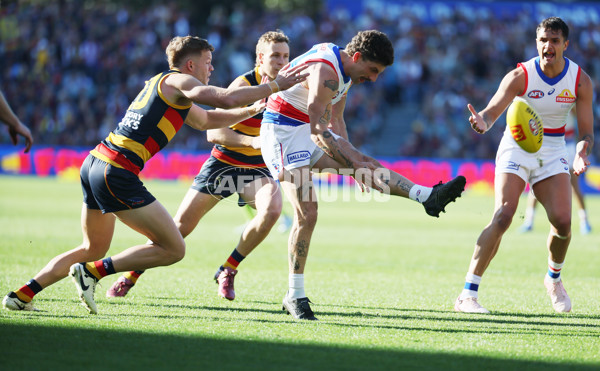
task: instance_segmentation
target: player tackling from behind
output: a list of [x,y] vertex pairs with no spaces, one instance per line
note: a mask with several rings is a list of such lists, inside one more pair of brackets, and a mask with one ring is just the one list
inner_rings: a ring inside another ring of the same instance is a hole
[[[263,112],[227,128],[207,130],[207,139],[215,144],[210,157],[204,164],[181,204],[174,218],[175,222],[184,239],[192,232],[204,216],[223,199],[237,192],[239,196],[238,205],[255,208],[256,213],[245,227],[236,247],[219,268],[214,277],[218,284],[218,295],[229,300],[235,300],[234,280],[238,272],[238,266],[266,237],[279,217],[282,209],[282,197],[278,186],[266,168],[260,151],[259,134]],[[229,88],[260,85],[261,80],[270,81],[274,80],[279,72],[289,61],[289,38],[280,31],[269,31],[260,36],[256,46],[256,67],[235,79]],[[107,297],[125,296],[143,272],[139,271],[131,271],[123,274],[107,292]]]
[[310,74],[306,81],[285,92],[271,96],[268,101],[261,128],[262,155],[274,178],[279,180],[294,209],[294,221],[288,242],[289,266],[289,289],[283,300],[283,309],[297,319],[316,320],[304,288],[304,271],[311,239],[317,220],[317,205],[315,191],[313,187],[311,171],[319,172],[325,169],[348,175],[353,175],[361,187],[368,187],[387,192],[394,195],[412,199],[423,204],[427,213],[437,217],[446,205],[461,195],[466,182],[465,178],[460,176],[445,184],[440,184],[431,188],[417,185],[399,174],[384,168],[378,161],[361,153],[349,143],[343,114],[348,90],[352,84],[358,84],[368,81],[374,82],[387,66],[392,65],[394,56],[392,44],[384,33],[374,30],[359,32],[344,49],[329,43],[318,44],[291,62],[291,66],[307,65]]
[[[224,89],[207,85],[212,70],[212,46],[205,40],[198,37],[173,37],[166,49],[169,69],[151,78],[129,107],[124,117],[115,129],[86,158],[81,168],[81,181],[84,198],[81,217],[83,240],[81,245],[52,259],[33,279],[19,289],[6,295],[2,302],[4,308],[11,310],[35,310],[31,299],[43,289],[69,275],[73,277],[81,301],[90,313],[98,313],[94,297],[96,284],[101,278],[117,272],[143,270],[153,267],[171,265],[185,256],[185,243],[182,236],[169,213],[144,186],[138,175],[148,160],[167,145],[184,123],[200,130],[225,127],[253,116],[265,107],[258,105],[230,110],[216,110],[206,111],[193,103],[225,108],[240,107],[262,99],[281,89],[286,89],[304,80],[306,76],[300,69],[290,68],[282,70],[274,81],[260,85]],[[132,229],[144,235],[149,241],[144,244],[131,247],[116,255],[103,259],[110,247],[117,218]]]
[[561,18],[552,17],[541,21],[536,30],[536,40],[538,56],[522,63],[504,77],[497,91],[484,110],[479,113],[469,104],[471,126],[477,133],[484,134],[517,96],[524,99],[533,107],[542,120],[544,128],[544,140],[540,150],[533,154],[526,152],[519,147],[507,128],[499,146],[496,158],[495,193],[495,207],[492,219],[479,236],[466,278],[464,289],[455,302],[454,310],[471,313],[490,313],[478,303],[478,290],[482,276],[498,249],[503,235],[511,224],[518,202],[527,182],[531,185],[533,192],[546,211],[551,227],[547,242],[549,252],[547,273],[543,281],[556,312],[570,312],[571,302],[561,281],[561,272],[571,237],[571,188],[568,158],[564,137],[566,120],[570,110],[576,105],[579,139],[573,164],[573,173],[578,176],[584,173],[590,163],[588,157],[594,144],[592,103],[593,91],[591,79],[579,66],[564,56],[569,44],[569,28]]

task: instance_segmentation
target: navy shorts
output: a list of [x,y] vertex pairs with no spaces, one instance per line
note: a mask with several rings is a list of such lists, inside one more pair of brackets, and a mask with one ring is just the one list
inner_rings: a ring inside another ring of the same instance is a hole
[[[202,193],[209,194],[222,198],[226,198],[235,193],[240,194],[245,185],[255,180],[265,177],[272,178],[267,168],[244,168],[230,165],[216,159],[212,155],[203,165],[199,173],[195,178],[191,188],[196,190]],[[239,196],[238,203],[239,206],[243,206],[247,203]]]
[[148,205],[157,199],[145,188],[145,187],[137,175],[127,170],[113,166],[101,160],[90,154],[86,158],[83,163],[80,170],[80,175],[84,201],[88,209],[101,210],[103,214],[113,212],[138,208]]

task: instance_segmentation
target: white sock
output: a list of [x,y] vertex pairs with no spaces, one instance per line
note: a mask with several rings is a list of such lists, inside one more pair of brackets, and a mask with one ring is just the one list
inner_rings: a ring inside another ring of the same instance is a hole
[[291,273],[289,276],[289,287],[287,295],[290,298],[294,299],[306,297],[304,286],[304,274],[295,274]]
[[548,270],[547,274],[552,282],[557,282],[561,281],[561,277],[560,276],[562,268],[564,264],[564,261],[563,263],[559,263],[553,262],[549,257],[548,260]]
[[409,198],[418,202],[421,203],[425,202],[429,197],[432,191],[432,188],[419,185],[415,184],[411,188],[409,192]]
[[524,224],[527,225],[533,225],[534,218],[535,214],[535,208],[533,207],[527,207],[525,211],[525,217]]
[[468,273],[465,278],[465,285],[460,295],[461,298],[471,297],[478,298],[478,288],[481,281],[482,277],[471,273]]
[[587,222],[587,213],[585,209],[579,209],[578,212],[579,218],[581,222]]

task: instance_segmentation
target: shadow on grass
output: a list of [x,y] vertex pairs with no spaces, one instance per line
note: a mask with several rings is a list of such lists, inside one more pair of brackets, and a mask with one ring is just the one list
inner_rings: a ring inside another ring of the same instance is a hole
[[519,369],[536,370],[591,370],[595,367],[576,364],[526,361],[441,353],[344,347],[313,344],[295,344],[265,341],[252,341],[196,336],[186,336],[117,330],[106,330],[4,323],[0,322],[0,353],[3,369],[53,369],[57,368],[94,370],[99,369],[199,369],[206,367],[223,369],[266,370],[374,370],[378,369],[461,370],[515,370]]

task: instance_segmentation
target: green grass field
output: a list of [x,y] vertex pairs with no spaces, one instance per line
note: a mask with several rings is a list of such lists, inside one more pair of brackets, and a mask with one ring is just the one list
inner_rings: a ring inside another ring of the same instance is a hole
[[[548,227],[542,211],[538,212],[535,231],[526,235],[517,233],[524,211],[524,199],[496,257],[486,273],[480,289],[480,302],[494,313],[490,315],[467,315],[453,312],[453,302],[461,290],[475,240],[491,215],[492,195],[469,191],[439,219],[428,217],[419,204],[399,198],[384,202],[333,202],[320,204],[319,222],[313,238],[306,273],[307,294],[311,299],[319,322],[295,322],[281,311],[281,300],[287,289],[287,235],[275,231],[242,264],[236,279],[236,301],[230,302],[217,297],[213,274],[235,246],[239,235],[234,228],[244,223],[246,214],[231,202],[221,202],[187,239],[186,259],[172,266],[154,269],[144,274],[126,298],[107,300],[103,294],[118,276],[105,278],[96,292],[99,314],[91,317],[78,303],[74,285],[68,278],[44,290],[34,299],[41,312],[11,312],[0,309],[0,364],[2,369],[191,369],[210,368],[229,369],[367,370],[376,369],[545,370],[600,369],[600,197],[587,198],[594,234],[579,236],[577,217],[573,222],[574,233],[563,276],[575,310],[567,315],[554,314],[542,282],[547,267],[546,238]],[[79,183],[54,179],[1,176],[0,181],[0,294],[4,295],[32,278],[52,257],[78,245],[81,240],[80,222],[81,194]],[[174,214],[189,185],[175,182],[147,182],[148,189]],[[118,224],[109,256],[145,239]]]

